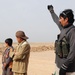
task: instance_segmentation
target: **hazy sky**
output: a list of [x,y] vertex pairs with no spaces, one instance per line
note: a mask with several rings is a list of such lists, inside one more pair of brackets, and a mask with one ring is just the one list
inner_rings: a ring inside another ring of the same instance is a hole
[[54,23],[48,10],[47,9],[47,5],[48,5],[52,4],[54,7],[55,11],[59,16],[59,13],[65,9],[69,8],[73,9],[74,12],[75,10],[75,0],[0,0],[0,42],[3,42],[6,38],[10,37],[15,41],[16,41],[15,34],[15,32],[19,30],[23,30],[30,39],[29,38],[29,42],[54,42],[55,38],[56,40],[56,35],[60,32],[58,28],[55,23]]

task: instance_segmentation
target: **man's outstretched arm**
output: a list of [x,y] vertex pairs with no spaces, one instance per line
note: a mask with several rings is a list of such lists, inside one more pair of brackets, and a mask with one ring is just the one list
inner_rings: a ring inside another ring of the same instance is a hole
[[50,12],[52,17],[54,21],[58,26],[61,31],[62,29],[62,27],[59,21],[59,19],[57,15],[55,13],[53,9],[53,6],[52,5],[48,5],[48,7],[47,7]]

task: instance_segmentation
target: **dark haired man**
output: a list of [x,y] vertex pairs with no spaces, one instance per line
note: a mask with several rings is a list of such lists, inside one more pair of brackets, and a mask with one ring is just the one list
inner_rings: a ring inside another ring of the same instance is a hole
[[3,71],[2,75],[13,75],[12,68],[12,62],[13,62],[11,57],[10,56],[10,52],[14,52],[12,51],[14,50],[12,46],[13,40],[10,38],[9,38],[5,40],[5,47],[6,47],[3,53],[2,58],[3,70]]
[[53,6],[52,5],[48,5],[48,10],[49,10],[54,21],[58,26],[60,30],[60,34],[59,34],[55,43],[55,48],[56,58],[55,62],[57,67],[56,75],[75,75],[75,28],[73,24],[74,22],[74,15],[72,10],[71,9],[67,9],[61,12],[59,16],[59,19],[58,17],[55,13],[53,9]]

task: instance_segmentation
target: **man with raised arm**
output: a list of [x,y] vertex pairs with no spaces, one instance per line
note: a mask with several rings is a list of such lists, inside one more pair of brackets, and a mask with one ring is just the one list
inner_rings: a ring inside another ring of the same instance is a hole
[[57,40],[55,42],[55,52],[56,56],[55,60],[56,66],[56,75],[75,75],[75,26],[73,25],[74,21],[74,15],[72,9],[67,9],[61,12],[59,16],[59,18],[54,11],[53,6],[52,5],[48,5],[48,10],[49,10],[54,21],[56,23],[60,30],[60,34],[57,35]]

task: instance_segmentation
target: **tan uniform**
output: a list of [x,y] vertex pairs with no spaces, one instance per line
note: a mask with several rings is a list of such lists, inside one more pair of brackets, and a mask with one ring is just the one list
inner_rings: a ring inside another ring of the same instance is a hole
[[[30,46],[27,41],[24,41],[20,43],[17,47],[16,52],[19,52],[17,56],[16,54],[13,59],[13,63],[12,70],[14,73],[14,75],[27,75],[27,71],[29,58],[30,52]],[[12,57],[14,53],[12,53],[11,55]]]

